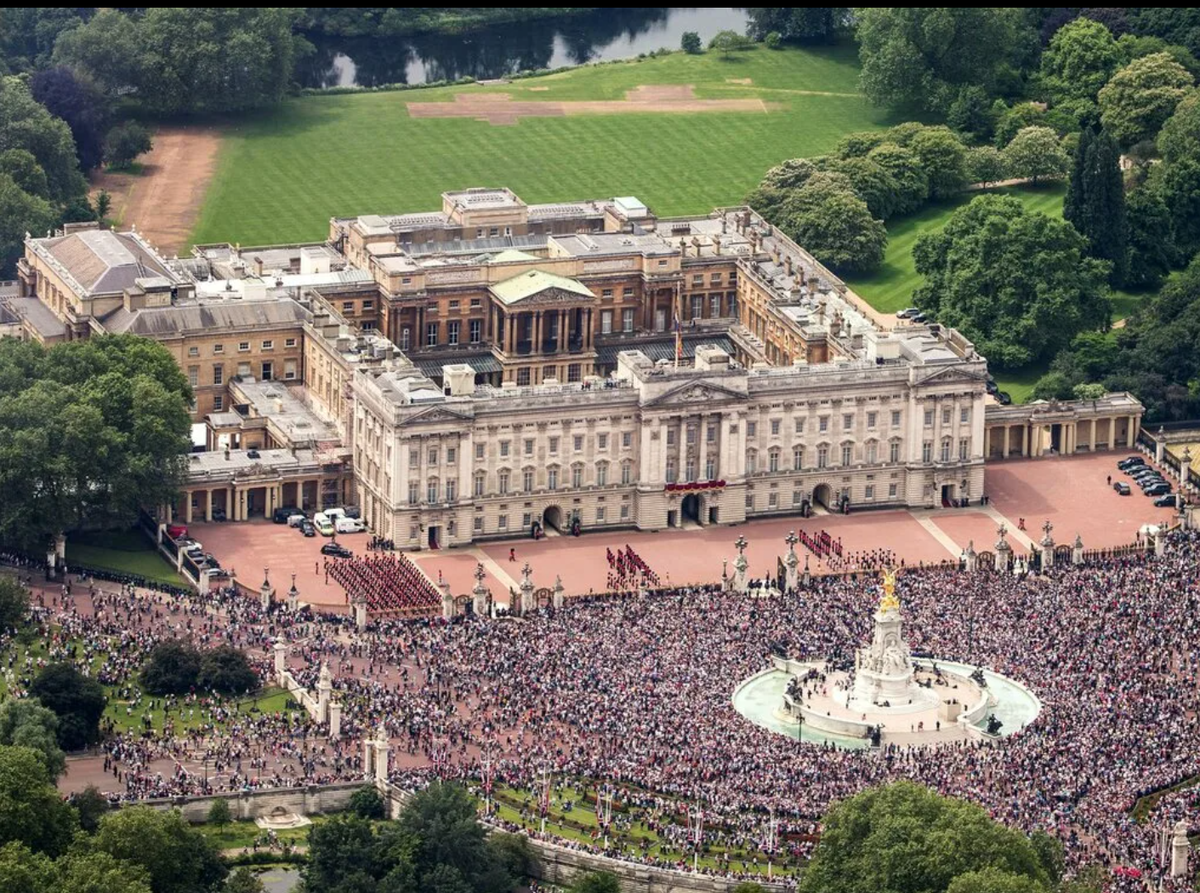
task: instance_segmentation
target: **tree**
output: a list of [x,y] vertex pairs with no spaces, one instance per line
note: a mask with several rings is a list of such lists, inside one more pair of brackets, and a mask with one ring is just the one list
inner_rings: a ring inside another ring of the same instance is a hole
[[620,886],[618,878],[614,874],[607,872],[587,872],[575,879],[569,888],[570,893],[620,893]]
[[1096,132],[1090,128],[1084,128],[1081,132],[1073,153],[1073,159],[1065,197],[1063,215],[1066,220],[1073,222],[1081,218],[1086,198],[1084,179],[1087,168],[1087,158],[1090,147],[1095,138]]
[[229,824],[232,820],[232,814],[227,800],[219,797],[213,800],[207,814],[207,823],[220,827]]
[[0,746],[0,846],[14,841],[22,843],[33,851],[55,857],[66,851],[76,830],[76,814],[60,797],[46,770],[42,754],[28,747]]
[[1127,14],[1132,28],[1137,34],[1159,37],[1171,43],[1186,46],[1193,54],[1200,53],[1200,18],[1195,7],[1144,7],[1140,8],[1127,8]]
[[16,629],[26,618],[30,604],[30,598],[29,591],[16,580],[8,576],[0,577],[0,631],[6,631]]
[[969,149],[966,165],[968,178],[972,183],[991,184],[1006,179],[1008,170],[1004,154],[993,146],[980,146]]
[[948,127],[940,126],[924,128],[913,137],[909,147],[916,156],[929,184],[929,196],[934,199],[950,197],[961,191],[967,183],[966,160],[967,152],[962,143]]
[[733,888],[732,893],[764,893],[764,890],[762,886],[753,882],[742,882]]
[[1097,95],[1121,62],[1121,55],[1112,33],[1104,26],[1088,18],[1078,18],[1058,30],[1043,55],[1041,65],[1042,82],[1050,99],[1056,103],[1071,100],[1094,102]]
[[44,707],[35,698],[19,699],[11,697],[0,703],[0,745],[27,747],[37,752],[40,756],[50,779],[55,780],[66,771],[65,756],[57,741],[58,719],[54,712]]
[[94,679],[86,677],[71,664],[58,662],[47,665],[35,679],[30,687],[30,693],[40,701],[42,705],[55,713],[59,721],[57,733],[60,746],[67,751],[80,749],[99,740],[99,722],[107,701],[101,685]]
[[531,877],[536,873],[538,860],[527,836],[523,834],[497,832],[490,834],[487,840],[487,848],[493,864],[501,866],[508,876],[518,880]]
[[95,200],[95,210],[98,219],[102,221],[106,219],[111,208],[111,196],[107,190],[101,189],[98,193]]
[[1173,221],[1175,249],[1181,260],[1191,257],[1200,249],[1200,155],[1195,159],[1188,159],[1153,166],[1146,188],[1154,190],[1166,203]]
[[155,695],[186,694],[196,686],[200,670],[200,652],[185,641],[171,639],[160,642],[151,650],[144,663],[140,675],[142,684],[148,692]]
[[744,36],[733,30],[721,30],[709,41],[709,49],[716,50],[722,53],[723,58],[729,59],[732,53],[752,48],[753,44]]
[[856,35],[860,45],[861,86],[871,103],[888,106],[916,106],[944,115],[962,87],[977,84],[989,91],[997,81],[1000,71],[1020,42],[1016,33],[1021,27],[1019,10],[1007,8],[937,8],[882,7],[856,9]]
[[438,866],[452,866],[469,884],[484,872],[489,863],[484,830],[479,823],[475,804],[462,786],[443,782],[435,782],[412,797],[401,812],[398,822],[400,830],[417,842],[414,860],[418,875],[422,880]]
[[203,834],[189,825],[178,810],[159,812],[142,805],[123,809],[105,816],[95,837],[96,849],[126,863],[140,866],[148,872],[153,893],[207,893],[216,889],[225,878],[227,870],[218,852]]
[[789,196],[780,210],[778,224],[797,244],[801,245],[821,262],[838,271],[860,271],[872,269],[882,261],[887,235],[882,222],[873,218],[865,202],[850,189],[844,176],[833,173],[821,173],[815,175],[801,188]]
[[86,172],[99,166],[103,160],[104,136],[108,127],[109,112],[107,99],[99,87],[89,80],[78,76],[64,65],[37,72],[30,82],[32,96],[55,116],[66,122],[72,135],[80,168]]
[[703,49],[701,39],[698,33],[693,31],[688,31],[683,33],[681,41],[681,47],[684,52],[688,54],[695,55],[702,53]]
[[89,852],[81,850],[72,852],[58,861],[60,884],[52,893],[153,893],[149,874],[143,866],[119,860],[104,852]]
[[1118,71],[1098,94],[1102,125],[1126,148],[1143,140],[1155,138],[1163,125],[1194,84],[1193,76],[1167,53],[1158,53],[1137,59]]
[[27,84],[19,77],[0,77],[0,152],[10,149],[23,149],[31,153],[45,173],[49,200],[61,203],[84,193],[86,184],[79,170],[74,141],[70,130],[65,122],[52,116],[48,110],[34,99]]
[[865,202],[872,216],[885,221],[894,214],[898,198],[898,188],[895,179],[890,172],[870,158],[859,157],[844,159],[832,159],[825,165],[826,169],[842,174],[847,178],[856,195]]
[[321,825],[314,826],[309,835],[309,863],[302,871],[305,889],[325,893],[356,893],[363,890],[377,890],[381,893],[420,893],[425,887],[418,886],[414,855],[419,845],[417,840],[393,822],[374,828],[369,821],[353,814],[344,813]]
[[227,880],[224,888],[227,893],[264,893],[265,888],[263,884],[247,866],[241,866]]
[[24,73],[44,68],[48,63],[57,38],[61,33],[82,24],[81,14],[87,15],[91,10],[80,8],[30,8],[8,7],[0,10],[0,60],[5,61],[14,73]]
[[1019,833],[992,820],[980,806],[938,795],[913,783],[905,781],[868,789],[831,807],[824,818],[821,839],[799,884],[800,893],[837,890],[841,893],[943,893],[958,876],[991,868],[1030,879],[1045,888],[1047,879],[1029,840]]
[[25,193],[42,198],[48,198],[49,193],[48,183],[44,172],[33,155],[25,149],[14,148],[0,152],[0,174],[7,174]]
[[1021,129],[1004,150],[1005,164],[1011,176],[1031,179],[1034,184],[1043,179],[1060,177],[1066,174],[1070,168],[1070,160],[1053,130],[1047,127],[1033,126]]
[[749,36],[755,40],[765,40],[769,33],[778,33],[784,41],[806,44],[832,43],[849,18],[849,8],[786,7],[782,8],[747,8]]
[[784,161],[768,170],[762,180],[762,186],[788,190],[798,188],[804,184],[818,169],[814,163],[805,158],[797,158]]
[[88,785],[84,790],[72,796],[70,803],[77,811],[80,827],[89,834],[94,834],[98,829],[100,821],[109,809],[109,802],[94,785]]
[[378,791],[372,785],[364,785],[356,790],[351,796],[349,803],[349,811],[363,819],[376,820],[383,819],[385,815],[385,804]]
[[49,893],[58,889],[54,862],[43,854],[33,852],[21,842],[13,841],[0,846],[0,890],[9,891],[13,893]]
[[958,95],[948,109],[947,124],[955,131],[981,141],[991,138],[996,122],[996,116],[992,108],[993,104],[986,90],[978,85],[969,85],[960,88]]
[[765,46],[769,49],[777,50],[782,48],[783,44],[783,38],[779,31],[771,31],[766,34],[763,40]]
[[100,10],[86,24],[63,33],[55,43],[53,57],[55,64],[77,72],[84,72],[104,91],[114,96],[119,91],[136,90],[142,82],[141,68],[142,54],[137,23],[124,13],[110,8]]
[[11,176],[0,172],[0,279],[11,279],[15,274],[16,261],[24,254],[24,237],[27,232],[41,235],[50,230],[56,223],[57,213],[51,204],[44,199],[30,194],[21,189]]
[[1089,240],[1089,255],[1111,262],[1110,282],[1115,285],[1124,283],[1128,261],[1128,236],[1123,182],[1119,164],[1119,152],[1115,140],[1105,131],[1087,139],[1082,159],[1077,157],[1077,163],[1082,162],[1082,172],[1078,172],[1078,186],[1074,173],[1069,185],[1070,201],[1064,201],[1064,217]]
[[153,146],[151,135],[146,127],[136,122],[126,121],[109,130],[105,142],[105,159],[111,167],[126,167],[140,155],[150,151]]
[[1128,287],[1138,289],[1157,289],[1170,271],[1175,261],[1174,230],[1170,211],[1167,205],[1154,189],[1142,188],[1133,191],[1128,197],[1126,203],[1129,249],[1128,271],[1125,282]]
[[1105,280],[1109,264],[1086,256],[1087,241],[1069,223],[1027,211],[1017,199],[1000,195],[985,195],[956,210],[943,230],[919,237],[913,253],[916,268],[926,279],[914,294],[915,303],[946,325],[959,329],[999,368],[1019,368],[1054,355],[1078,332],[1107,324],[1108,296]]
[[224,694],[238,694],[247,693],[260,687],[259,675],[254,671],[244,653],[230,646],[222,645],[202,653],[198,682],[199,688]]
[[1200,92],[1193,92],[1178,103],[1174,111],[1164,124],[1158,136],[1157,145],[1164,162],[1168,164],[1187,159],[1200,158]]
[[1028,126],[1045,124],[1046,112],[1042,105],[1024,101],[1009,108],[1000,103],[994,108],[994,112],[998,110],[993,142],[996,147],[1001,149],[1008,145],[1020,130]]
[[141,337],[105,335],[45,348],[0,339],[0,377],[7,385],[0,390],[0,541],[34,550],[44,549],[49,537],[68,532],[83,522],[113,526],[130,523],[142,504],[157,505],[174,498],[185,471],[185,455],[190,446],[190,386],[169,352],[161,344]]
[[993,867],[989,867],[982,870],[964,873],[953,880],[947,889],[947,893],[1048,893],[1048,887],[1040,881],[1029,876],[1006,871]]
[[926,172],[922,169],[917,155],[909,149],[892,143],[885,143],[868,151],[867,158],[877,164],[891,175],[896,185],[896,189],[893,206],[893,215],[902,215],[917,210],[929,199],[929,181]]

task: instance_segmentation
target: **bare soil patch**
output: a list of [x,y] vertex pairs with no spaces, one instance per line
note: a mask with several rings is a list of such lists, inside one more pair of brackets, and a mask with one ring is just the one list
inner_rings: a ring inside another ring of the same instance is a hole
[[585,114],[732,112],[768,112],[780,109],[777,103],[766,103],[759,99],[696,99],[693,85],[640,85],[626,93],[626,100],[542,102],[514,101],[508,93],[480,94],[456,94],[453,102],[408,102],[406,106],[410,116],[416,118],[471,118],[495,125],[512,125],[524,117],[551,117]]
[[165,254],[176,253],[186,246],[214,172],[221,138],[219,130],[208,127],[173,126],[158,128],[153,135],[154,149],[142,158],[142,174],[103,172],[92,177],[92,194],[106,188],[112,197],[110,216],[123,228],[134,226]]

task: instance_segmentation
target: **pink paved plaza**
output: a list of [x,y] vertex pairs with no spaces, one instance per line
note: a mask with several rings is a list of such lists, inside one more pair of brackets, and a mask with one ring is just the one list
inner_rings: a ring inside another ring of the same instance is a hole
[[[1136,489],[1125,498],[1113,491],[1106,478],[1129,480],[1115,468],[1122,452],[988,463],[986,474],[989,505],[959,509],[863,511],[846,516],[782,517],[752,521],[739,525],[645,532],[629,530],[569,536],[551,536],[537,542],[523,538],[444,550],[407,553],[433,581],[445,580],[457,596],[471,591],[477,564],[484,563],[486,583],[498,603],[507,604],[509,589],[519,583],[522,565],[529,562],[535,587],[552,587],[558,575],[569,595],[607,589],[607,551],[631,546],[666,584],[713,582],[721,579],[723,559],[732,571],[735,539],[745,537],[751,577],[773,575],[788,531],[826,532],[841,542],[844,553],[889,550],[907,565],[955,560],[971,540],[979,552],[992,549],[1000,521],[1007,524],[1015,553],[1027,552],[1028,539],[1041,539],[1043,522],[1051,521],[1056,542],[1069,545],[1078,533],[1088,550],[1130,544],[1143,524],[1168,522],[1173,510],[1156,507]],[[320,549],[325,537],[304,538],[297,530],[267,522],[192,524],[191,533],[245,584],[258,588],[265,567],[278,594],[288,590],[293,572],[302,602],[335,610],[347,605],[346,593],[335,581],[325,579]],[[339,536],[339,541],[359,554],[366,552],[367,534]],[[799,545],[796,551],[815,573],[829,569]],[[1020,518],[1025,519],[1026,533],[1015,531]],[[509,560],[510,548],[515,550],[516,562]]]

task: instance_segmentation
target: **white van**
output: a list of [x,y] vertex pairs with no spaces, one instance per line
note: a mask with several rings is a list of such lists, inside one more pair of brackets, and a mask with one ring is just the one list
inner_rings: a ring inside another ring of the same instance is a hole
[[306,519],[305,515],[301,513],[288,515],[287,523],[290,528],[299,528]]
[[318,512],[313,517],[312,522],[318,533],[324,536],[332,536],[335,532],[334,526],[327,515],[323,512]]
[[337,533],[356,533],[365,532],[366,528],[365,523],[360,519],[355,519],[342,517],[335,520],[335,528]]
[[341,508],[328,508],[323,511],[327,518],[334,522],[341,518],[345,518],[347,513]]

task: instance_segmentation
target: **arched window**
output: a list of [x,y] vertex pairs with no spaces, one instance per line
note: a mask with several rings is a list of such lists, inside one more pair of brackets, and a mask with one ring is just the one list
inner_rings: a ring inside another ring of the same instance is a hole
[[510,470],[506,468],[498,470],[498,491],[499,495],[508,495],[510,488]]

